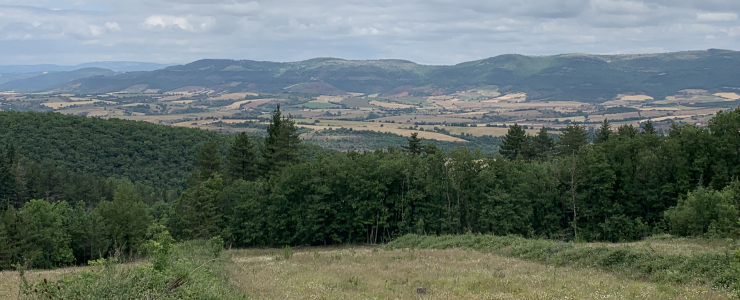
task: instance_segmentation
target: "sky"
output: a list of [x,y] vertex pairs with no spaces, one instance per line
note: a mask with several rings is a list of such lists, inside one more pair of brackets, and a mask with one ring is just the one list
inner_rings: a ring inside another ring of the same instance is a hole
[[53,63],[67,65],[97,61],[138,61],[162,63],[185,63],[206,58],[219,58],[276,61],[295,61],[319,57],[336,57],[348,59],[405,59],[424,64],[453,64],[505,54],[546,55],[566,53],[615,54],[654,53],[716,48],[740,51],[740,0],[428,0],[323,0],[319,1],[293,0],[246,1],[237,0],[0,0],[0,65]]

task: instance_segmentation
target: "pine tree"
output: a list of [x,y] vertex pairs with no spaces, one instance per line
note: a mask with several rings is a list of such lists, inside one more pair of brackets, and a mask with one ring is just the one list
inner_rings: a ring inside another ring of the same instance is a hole
[[301,141],[294,121],[290,116],[282,117],[279,104],[273,113],[271,122],[268,126],[267,131],[267,136],[261,149],[263,159],[262,170],[262,174],[268,176],[276,173],[284,167],[293,163],[299,162],[299,150]]
[[18,208],[17,197],[17,190],[16,178],[14,174],[14,167],[17,163],[17,156],[14,147],[11,145],[4,155],[0,155],[0,207],[6,207],[9,205],[13,205]]
[[211,178],[187,189],[175,203],[175,215],[173,232],[181,238],[187,238],[191,239],[200,238],[209,238],[218,235],[222,216],[218,211],[218,195],[223,189],[223,182],[221,176],[215,172]]
[[576,123],[572,123],[566,126],[566,130],[560,134],[560,137],[556,147],[560,154],[565,155],[572,155],[579,152],[581,148],[588,144],[588,133],[583,125],[579,125]]
[[604,119],[604,120],[599,130],[599,131],[594,138],[594,144],[602,143],[608,141],[611,135],[613,134],[611,130],[611,126],[607,119]]
[[643,126],[643,132],[646,134],[656,134],[657,132],[651,120],[649,120],[645,122]]
[[547,157],[547,155],[551,153],[555,145],[554,140],[548,133],[546,128],[542,127],[536,136],[532,138],[532,140],[536,154],[537,158],[544,161]]
[[511,160],[516,159],[519,154],[521,154],[524,145],[526,141],[526,132],[522,127],[515,123],[512,127],[509,128],[507,133],[504,138],[500,147],[499,153],[505,157]]
[[252,181],[256,179],[257,175],[257,162],[255,153],[254,153],[252,144],[247,134],[242,131],[237,137],[227,156],[227,173],[232,180],[242,179],[246,181]]
[[196,158],[198,174],[200,181],[207,180],[214,173],[221,172],[221,158],[218,152],[218,144],[214,141],[208,141],[198,153]]
[[617,133],[619,137],[620,138],[625,139],[629,139],[633,138],[637,135],[637,131],[632,124],[628,124],[630,125],[623,125],[618,128]]
[[406,146],[402,146],[403,149],[409,153],[413,154],[414,155],[420,155],[422,151],[423,145],[422,147],[421,139],[418,138],[418,134],[419,133],[416,132],[412,133],[410,138],[407,139],[408,143],[408,145]]

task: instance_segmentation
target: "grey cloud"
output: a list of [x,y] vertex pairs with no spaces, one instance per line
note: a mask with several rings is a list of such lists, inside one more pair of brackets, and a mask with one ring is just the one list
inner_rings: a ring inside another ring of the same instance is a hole
[[203,58],[227,58],[287,61],[323,56],[335,56],[353,59],[402,58],[424,63],[449,64],[507,53],[548,54],[571,52],[612,53],[634,53],[712,48],[740,49],[740,1],[730,0],[412,0],[345,1],[269,0],[0,0],[0,63],[75,63],[93,60],[134,60],[170,63],[182,63]]

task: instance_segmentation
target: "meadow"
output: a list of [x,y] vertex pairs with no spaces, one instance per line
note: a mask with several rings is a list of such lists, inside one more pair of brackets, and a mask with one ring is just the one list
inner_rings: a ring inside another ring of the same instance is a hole
[[[222,256],[223,263],[208,267],[202,278],[194,276],[177,289],[203,295],[231,294],[235,299],[244,295],[247,299],[589,299],[731,299],[735,296],[729,288],[721,288],[694,280],[680,282],[641,277],[628,273],[574,265],[565,258],[559,261],[538,262],[525,258],[517,258],[500,251],[473,250],[463,242],[457,247],[434,249],[433,244],[427,244],[428,249],[406,248],[411,241],[421,237],[407,236],[385,247],[377,246],[312,247],[273,249],[238,249],[225,251]],[[572,248],[630,248],[638,251],[654,251],[661,255],[678,255],[689,257],[711,253],[725,253],[736,246],[733,242],[667,238],[654,238],[639,242],[619,244],[595,243],[566,243]],[[149,260],[143,260],[111,267],[112,272],[106,273],[98,267],[82,267],[26,272],[25,277],[31,284],[39,285],[45,280],[61,284],[61,290],[72,289],[76,284],[68,279],[96,270],[102,274],[92,286],[112,285],[106,288],[115,290],[117,283],[109,281],[106,276],[118,279],[136,269],[148,270]],[[36,299],[20,293],[21,283],[18,271],[0,272],[0,299]],[[477,238],[464,235],[445,237],[425,237],[436,242],[437,247],[451,240],[471,242]],[[182,266],[192,269],[200,265],[199,260],[186,255]],[[532,249],[534,244],[549,241],[520,239],[521,247]],[[172,293],[163,291],[158,297],[170,297]],[[218,280],[211,285],[197,280]],[[419,287],[424,288],[424,294],[416,293]]]

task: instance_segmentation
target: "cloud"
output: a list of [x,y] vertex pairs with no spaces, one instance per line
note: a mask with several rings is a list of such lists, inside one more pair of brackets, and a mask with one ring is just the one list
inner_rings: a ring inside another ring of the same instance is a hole
[[204,31],[212,27],[215,22],[215,19],[208,17],[181,16],[163,15],[153,15],[146,18],[144,22],[141,24],[143,28],[150,30],[158,31],[160,30],[178,28],[185,31],[198,32]]
[[112,32],[116,32],[121,31],[121,28],[119,23],[115,22],[106,22],[104,25],[106,28]]
[[[223,58],[290,61],[322,56],[334,56],[352,59],[399,58],[423,63],[450,64],[508,53],[541,55],[571,52],[607,53],[635,53],[715,48],[740,49],[737,24],[740,2],[736,0],[390,0],[324,0],[320,1],[286,0],[0,0],[0,64],[17,63],[75,63],[93,60],[129,60],[182,63],[204,58]],[[64,55],[53,49],[65,49]]]
[[738,15],[735,13],[729,13],[725,12],[727,13],[698,13],[697,16],[697,20],[700,21],[716,22],[727,21],[733,21],[738,19]]

